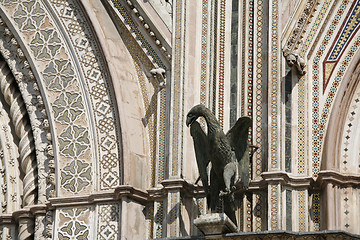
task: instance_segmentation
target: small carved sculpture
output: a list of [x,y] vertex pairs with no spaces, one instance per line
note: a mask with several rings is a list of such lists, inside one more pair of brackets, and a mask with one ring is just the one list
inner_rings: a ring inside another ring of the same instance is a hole
[[[250,161],[248,139],[248,132],[251,125],[251,120],[248,116],[239,118],[235,125],[230,129],[226,135],[212,112],[202,104],[193,107],[187,115],[186,125],[190,127],[190,131],[193,138],[196,157],[200,177],[202,181],[207,198],[208,206],[210,206],[211,211],[215,211],[219,201],[219,197],[223,196],[224,204],[224,211],[232,221],[236,224],[234,195],[236,174],[238,174],[244,187],[248,187],[249,181],[249,163]],[[206,134],[196,120],[200,116],[204,117],[207,124],[208,133]],[[212,166],[210,174],[210,187],[208,184],[207,165],[211,162]]]
[[154,69],[151,69],[150,72],[155,79],[155,77],[159,80],[159,84],[160,88],[164,88],[166,85],[166,70],[162,68],[158,68]]
[[298,71],[300,75],[302,75],[306,74],[306,72],[305,65],[306,65],[305,61],[300,55],[298,52],[291,52],[285,53],[284,51],[284,55],[288,64],[290,67],[295,66]]

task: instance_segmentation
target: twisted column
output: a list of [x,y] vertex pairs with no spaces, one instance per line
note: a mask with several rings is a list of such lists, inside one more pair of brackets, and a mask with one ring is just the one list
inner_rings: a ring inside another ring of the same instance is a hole
[[[22,207],[30,206],[35,204],[35,197],[37,185],[36,181],[37,177],[35,157],[35,149],[33,144],[34,140],[30,123],[29,122],[25,105],[20,92],[18,89],[14,78],[7,66],[5,62],[3,62],[0,67],[1,76],[0,81],[0,88],[5,100],[10,107],[10,114],[12,122],[15,127],[15,132],[19,139],[19,150],[20,166],[24,175],[23,182],[23,196]],[[34,219],[27,219],[19,222],[19,234],[18,236],[20,240],[31,238],[34,230]]]

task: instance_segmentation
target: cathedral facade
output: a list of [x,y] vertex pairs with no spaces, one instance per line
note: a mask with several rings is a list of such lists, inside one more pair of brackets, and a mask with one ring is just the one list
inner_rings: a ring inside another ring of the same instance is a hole
[[[240,232],[222,237],[232,239],[273,236],[300,238],[304,236],[315,238],[360,238],[360,31],[360,0],[87,0],[0,0],[0,239],[119,239],[202,238],[203,234],[194,224],[194,220],[209,212],[205,194],[199,175],[192,138],[185,122],[188,111],[197,104],[203,104],[215,115],[222,129],[227,132],[242,115],[252,119],[248,142],[254,149],[249,166],[249,187],[235,191],[236,209],[236,224]],[[205,120],[199,119],[200,125],[206,130]]]

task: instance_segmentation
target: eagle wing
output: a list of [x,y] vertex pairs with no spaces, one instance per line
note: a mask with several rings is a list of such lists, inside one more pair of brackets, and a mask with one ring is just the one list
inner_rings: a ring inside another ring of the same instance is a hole
[[235,125],[230,129],[226,135],[229,141],[232,148],[235,152],[236,157],[238,162],[239,170],[239,174],[243,184],[247,189],[249,182],[249,170],[250,158],[249,154],[248,135],[249,128],[251,127],[252,123],[251,119],[248,117],[242,117],[237,120]]
[[204,131],[202,129],[200,125],[196,120],[195,122],[191,124],[190,129],[191,136],[193,137],[194,146],[196,158],[197,163],[200,176],[201,179],[203,184],[204,190],[207,196],[208,196],[209,190],[208,182],[207,165],[208,165],[210,160],[209,147],[208,138]]

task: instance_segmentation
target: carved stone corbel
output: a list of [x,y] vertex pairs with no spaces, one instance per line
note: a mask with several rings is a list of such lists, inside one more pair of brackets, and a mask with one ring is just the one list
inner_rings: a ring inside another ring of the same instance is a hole
[[165,88],[166,84],[166,70],[162,68],[153,68],[155,69],[151,69],[150,72],[154,78],[158,79],[159,83],[159,85],[160,89]]
[[291,67],[295,66],[301,76],[306,74],[306,68],[305,70],[306,65],[305,61],[300,55],[297,51],[293,51],[295,52],[284,52],[284,56],[286,60],[288,65]]

